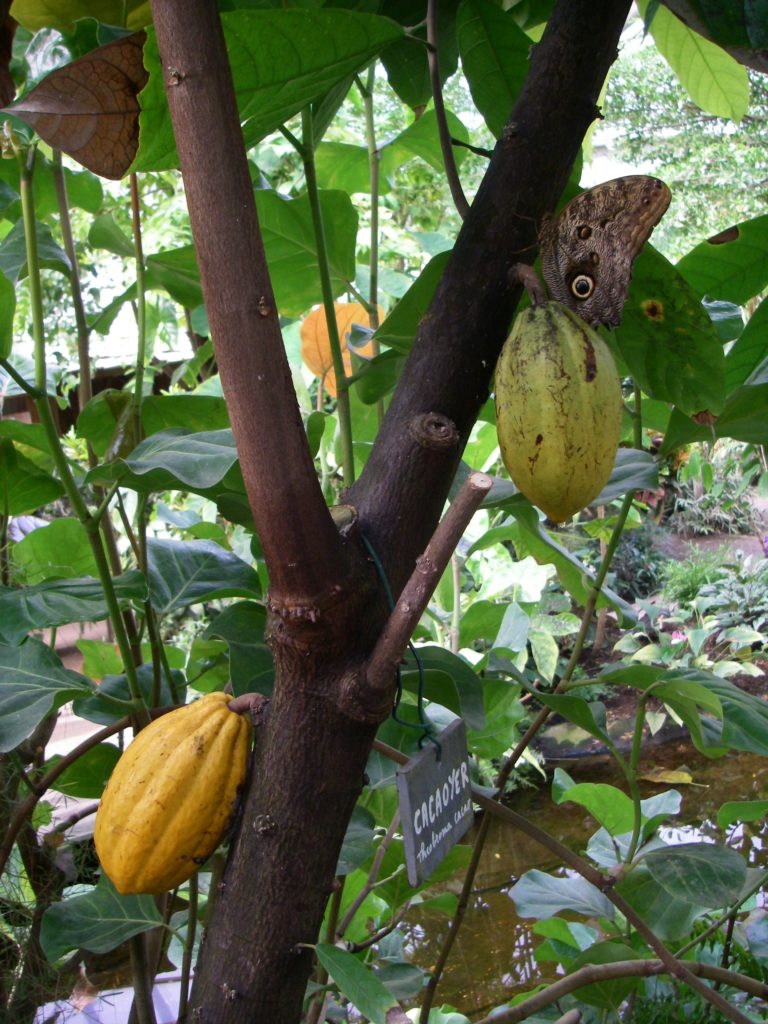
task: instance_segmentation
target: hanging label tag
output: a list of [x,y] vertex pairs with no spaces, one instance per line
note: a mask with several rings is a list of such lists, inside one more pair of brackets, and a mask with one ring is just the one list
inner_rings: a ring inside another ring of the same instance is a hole
[[431,874],[451,849],[473,824],[473,814],[465,722],[458,718],[436,737],[441,749],[426,740],[422,751],[396,772],[408,879],[411,886],[416,887]]

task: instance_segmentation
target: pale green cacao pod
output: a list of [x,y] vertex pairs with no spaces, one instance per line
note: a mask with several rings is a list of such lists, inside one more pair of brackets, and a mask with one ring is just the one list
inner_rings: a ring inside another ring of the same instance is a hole
[[552,520],[561,523],[592,502],[599,494],[611,475],[620,436],[622,412],[620,382],[611,353],[601,337],[571,310],[554,300],[519,313],[500,356],[496,372],[496,409],[498,434],[503,461],[516,487]]

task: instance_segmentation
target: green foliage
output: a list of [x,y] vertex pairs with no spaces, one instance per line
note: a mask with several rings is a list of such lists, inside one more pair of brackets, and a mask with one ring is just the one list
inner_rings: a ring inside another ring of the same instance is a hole
[[[720,627],[750,626],[755,630],[764,630],[768,624],[768,561],[762,558],[756,559],[749,557],[735,560],[723,566],[717,581],[708,580],[700,589],[695,605],[700,614],[713,616]],[[760,642],[759,638],[753,636],[751,643]]]
[[668,524],[680,534],[694,536],[705,536],[713,534],[754,534],[759,528],[762,519],[751,503],[748,496],[740,487],[739,481],[732,478],[725,478],[713,484],[710,490],[697,494],[694,485],[683,485],[676,494],[674,509]]
[[704,585],[718,580],[724,574],[724,563],[727,556],[726,549],[722,547],[716,550],[700,548],[692,548],[690,555],[683,560],[669,559],[665,564],[662,575],[663,594],[666,599],[687,606],[691,606]]
[[[734,108],[715,116],[690,101],[685,90],[652,45],[636,46],[614,65],[607,92],[605,114],[610,121],[618,154],[633,165],[651,166],[669,184],[675,194],[697,194],[696,204],[676,203],[654,233],[654,243],[675,256],[683,255],[696,240],[712,235],[733,223],[764,212],[765,180],[760,144],[768,114],[768,90],[763,75],[749,72],[750,114],[741,121]],[[676,21],[663,7],[658,7],[656,14],[667,22]],[[733,162],[739,165],[739,187],[734,189]],[[732,103],[730,88],[726,102]]]
[[[745,325],[742,311],[768,284],[768,236],[760,142],[767,103],[763,81],[754,77],[751,115],[741,124],[747,75],[731,57],[658,7],[651,25],[660,50],[710,116],[692,109],[647,46],[616,67],[605,107],[626,156],[646,164],[650,137],[658,170],[676,191],[676,207],[653,238],[681,259],[677,267],[649,248],[637,262],[621,328],[609,339],[636,404],[609,482],[596,502],[606,513],[570,531],[551,532],[535,508],[500,475],[431,600],[400,671],[401,701],[377,738],[409,756],[418,751],[422,717],[438,732],[458,715],[467,723],[473,779],[510,786],[507,758],[537,714],[551,713],[582,730],[616,758],[623,784],[577,782],[558,770],[551,785],[554,805],[575,804],[596,822],[579,874],[529,870],[509,890],[521,915],[535,919],[536,958],[568,972],[647,956],[637,917],[666,942],[686,944],[725,908],[738,915],[737,961],[757,977],[767,941],[744,907],[751,877],[742,854],[723,842],[674,844],[661,829],[680,809],[675,790],[640,799],[637,756],[643,737],[645,701],[656,700],[687,729],[695,748],[713,760],[737,749],[768,757],[767,705],[725,678],[749,670],[768,633],[768,563],[726,563],[720,558],[668,562],[663,595],[692,612],[676,633],[626,632],[616,648],[628,661],[591,675],[578,668],[584,610],[605,609],[622,629],[637,621],[636,600],[655,592],[661,569],[651,526],[628,530],[618,506],[629,492],[655,492],[660,461],[640,445],[647,432],[666,434],[662,454],[690,443],[734,436],[751,447],[693,449],[675,512],[677,529],[752,531],[747,487],[764,483],[768,373],[764,302]],[[119,752],[108,736],[70,761],[44,752],[54,715],[68,703],[78,721],[114,731],[131,715],[160,711],[186,700],[187,689],[271,693],[276,672],[268,640],[267,572],[233,438],[226,397],[216,373],[198,266],[178,177],[162,66],[152,30],[143,54],[150,78],[140,97],[139,187],[144,266],[137,274],[134,229],[123,185],[105,187],[90,171],[63,168],[70,209],[57,205],[57,163],[38,150],[32,182],[37,223],[22,220],[20,165],[14,158],[0,162],[0,357],[0,395],[17,397],[34,384],[66,407],[78,347],[123,334],[134,379],[99,393],[81,409],[74,432],[62,440],[43,424],[0,421],[0,745],[9,812],[30,806],[0,879],[0,930],[20,953],[9,965],[10,992],[38,947],[30,940],[37,926],[50,977],[87,951],[105,952],[163,923],[172,960],[206,920],[221,853],[200,871],[198,916],[188,887],[176,894],[170,919],[162,923],[153,899],[121,896],[89,865],[71,886],[40,887],[21,854],[23,842],[54,875],[53,848],[33,836],[51,814],[42,791],[98,800]],[[380,300],[385,309],[375,357],[355,355],[351,419],[356,468],[363,464],[446,265],[461,220],[450,202],[430,88],[423,29],[407,5],[383,4],[388,16],[333,7],[225,3],[221,5],[265,250],[311,458],[329,505],[343,502],[339,410],[300,361],[300,320],[324,298]],[[472,854],[458,845],[422,887],[407,886],[392,762],[376,749],[335,869],[340,882],[329,904],[316,972],[306,998],[328,998],[332,1020],[356,1011],[381,1024],[400,1003],[418,1003],[427,976],[413,964],[401,921],[405,913],[455,914],[457,883]],[[482,150],[501,136],[551,4],[466,0],[441,6],[440,44],[449,131],[467,194],[476,192],[488,161]],[[22,84],[149,20],[148,4],[17,2],[13,72]],[[638,1021],[660,989],[633,978],[599,979],[568,999],[606,1014],[632,999]],[[63,667],[48,629],[108,619],[116,642],[81,640],[82,674]],[[491,402],[474,427],[455,486],[474,468],[501,473]],[[633,690],[640,705],[630,755],[617,750],[602,699],[620,687]],[[165,393],[149,394],[151,368],[192,329],[200,336]],[[10,521],[59,502],[54,520],[20,540],[9,535]],[[723,804],[717,825],[760,821],[764,799]],[[608,576],[594,591],[606,557],[580,554],[588,537],[611,546],[622,533]],[[144,366],[136,358],[135,309],[147,308]],[[733,238],[694,245],[700,233],[740,220]],[[71,225],[81,289],[59,239]],[[429,1024],[467,1024],[463,1013],[434,1008]],[[757,24],[751,6],[742,28],[754,46]],[[35,319],[40,311],[49,334],[45,359]],[[26,238],[34,229],[39,263],[29,265]],[[374,188],[368,149],[376,147],[380,186]],[[38,310],[33,283],[42,267],[44,288]],[[312,137],[301,136],[301,112],[308,112]],[[21,146],[33,137],[10,118]],[[319,187],[304,171],[313,152]],[[520,754],[542,774],[537,754]],[[369,235],[375,205],[380,235]]]

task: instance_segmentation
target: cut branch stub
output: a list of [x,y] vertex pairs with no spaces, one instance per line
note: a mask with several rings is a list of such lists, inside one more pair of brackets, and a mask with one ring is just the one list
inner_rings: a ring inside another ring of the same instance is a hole
[[67,154],[94,173],[118,180],[129,168],[136,154],[139,138],[139,110],[138,95],[149,77],[142,60],[145,32],[139,32],[101,47],[50,74],[28,94],[6,110],[33,128],[45,142]]
[[343,688],[342,703],[344,711],[352,717],[371,722],[382,720],[390,710],[396,671],[412,633],[473,514],[492,485],[492,478],[483,473],[473,472],[467,479],[435,531],[423,554],[417,559],[416,566],[391,613],[369,660],[365,678],[352,677]]
[[427,413],[415,416],[409,421],[408,429],[411,436],[421,447],[439,450],[456,448],[459,442],[459,436],[455,424],[446,416],[435,413]]

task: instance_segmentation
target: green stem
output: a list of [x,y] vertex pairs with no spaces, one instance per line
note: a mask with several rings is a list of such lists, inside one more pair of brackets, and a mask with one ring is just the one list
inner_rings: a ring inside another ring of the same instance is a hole
[[631,752],[626,778],[630,786],[630,794],[633,800],[634,814],[633,830],[625,862],[630,864],[634,857],[641,838],[642,828],[642,814],[640,805],[641,799],[637,782],[637,773],[641,751],[647,701],[649,693],[645,692],[639,696],[636,712]]
[[632,415],[633,427],[633,439],[634,447],[638,449],[642,449],[642,443],[643,439],[642,434],[642,394],[640,388],[635,384],[633,389],[634,399],[634,411]]
[[454,551],[451,560],[453,601],[450,632],[450,649],[453,654],[458,655],[460,647],[461,605],[461,579],[459,558]]
[[[144,707],[128,638],[99,532],[98,521],[92,517],[77,484],[62,447],[47,395],[47,378],[42,290],[37,245],[36,220],[33,189],[34,149],[29,149],[26,161],[19,153],[21,201],[25,233],[29,296],[32,315],[35,369],[35,385],[33,395],[40,422],[45,432],[49,447],[63,486],[76,516],[85,529],[94,555],[99,578],[103,588],[109,614],[123,661],[130,692],[138,710]],[[27,392],[32,391],[24,380],[12,372],[7,361],[3,361],[4,366]]]
[[[78,401],[81,413],[92,397],[92,387],[90,363],[89,342],[90,331],[87,323],[81,288],[78,261],[72,232],[65,178],[62,163],[62,155],[60,150],[53,150],[52,168],[59,215],[60,226],[64,248],[69,260],[71,269],[69,274],[77,335],[78,367]],[[89,444],[89,463],[95,466],[95,457]]]
[[186,1024],[188,1008],[189,990],[197,922],[198,894],[198,875],[196,871],[189,880],[189,895],[187,929],[182,959],[180,985],[180,995],[177,1024]]
[[[379,198],[380,164],[381,154],[377,146],[375,130],[373,99],[375,84],[375,62],[370,67],[365,85],[358,81],[363,100],[364,107],[370,178],[370,241],[369,272],[369,299],[367,303],[371,328],[375,331],[379,328],[378,299],[379,224]],[[382,398],[377,401],[377,418],[380,426],[384,417],[384,403]],[[372,341],[372,353],[374,358],[380,353],[379,341],[374,337]]]
[[144,370],[146,359],[146,311],[145,272],[141,228],[141,217],[137,175],[134,173],[130,175],[132,226],[134,244],[137,298],[136,303],[137,335],[137,352],[135,370],[135,381],[133,403],[136,429],[135,436],[140,438],[140,411],[143,395]]
[[345,487],[349,487],[354,483],[355,473],[349,385],[344,368],[341,344],[336,319],[326,237],[321,210],[314,157],[314,143],[311,111],[307,108],[302,113],[303,136],[298,150],[303,162],[317,249],[323,303],[329,335],[330,346],[337,391],[337,402],[343,466],[343,482]]

